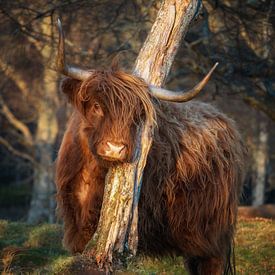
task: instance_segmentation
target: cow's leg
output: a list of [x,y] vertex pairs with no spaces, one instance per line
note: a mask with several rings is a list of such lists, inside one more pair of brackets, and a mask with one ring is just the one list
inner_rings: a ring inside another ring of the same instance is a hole
[[61,211],[61,216],[64,222],[64,234],[63,241],[64,247],[72,253],[82,252],[87,242],[91,236],[91,226],[88,221],[87,217],[81,218],[82,211],[82,207],[79,201],[79,198],[71,187],[74,186],[72,182],[70,187],[69,183],[67,186],[71,188],[62,188],[58,193],[58,207]]
[[63,242],[65,247],[72,253],[82,252],[88,242],[92,237],[97,227],[102,201],[104,189],[104,180],[105,174],[95,173],[94,169],[92,173],[87,173],[88,169],[82,169],[78,175],[74,178],[72,182],[68,182],[66,185],[64,184],[58,193],[58,201],[61,207],[61,216],[64,220],[64,237]]
[[191,258],[189,258],[184,261],[184,265],[189,274],[194,275],[199,275],[198,270],[198,266],[199,260],[195,257]]
[[224,264],[222,259],[218,258],[210,258],[206,259],[201,259],[198,265],[198,270],[200,275],[210,275],[208,274],[215,275],[219,275],[223,274],[224,268]]
[[99,219],[101,206],[102,202],[103,189],[101,194],[100,191],[102,190],[95,189],[89,190],[90,194],[88,194],[86,199],[84,203],[79,202],[79,198],[76,196],[74,200],[74,204],[70,202],[71,210],[64,211],[63,217],[64,221],[64,237],[63,241],[64,245],[69,251],[73,253],[82,252],[89,241],[92,237],[97,227]]
[[[63,243],[66,249],[68,249],[71,253],[75,253],[79,252],[80,253],[84,250],[85,246],[92,236],[91,226],[87,226],[85,227],[79,228],[75,222],[73,222],[69,224],[65,222],[64,225],[64,234]],[[64,216],[64,220],[66,219]]]
[[190,275],[219,275],[223,274],[224,268],[224,264],[222,259],[218,258],[206,258],[195,257],[185,260],[185,266]]

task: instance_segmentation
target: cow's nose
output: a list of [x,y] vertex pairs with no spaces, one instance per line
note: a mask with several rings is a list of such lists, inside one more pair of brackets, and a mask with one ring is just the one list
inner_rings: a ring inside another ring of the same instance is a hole
[[102,156],[103,157],[115,160],[119,160],[121,161],[125,159],[126,155],[127,149],[125,145],[120,143],[120,144],[112,142],[106,142],[100,146],[98,154]]

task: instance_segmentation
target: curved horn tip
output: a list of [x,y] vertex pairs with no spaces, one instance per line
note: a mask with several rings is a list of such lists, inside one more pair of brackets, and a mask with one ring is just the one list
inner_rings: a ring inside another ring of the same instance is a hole
[[210,71],[212,71],[210,72],[214,71],[219,64],[219,62],[216,62],[213,66]]
[[208,80],[216,68],[219,64],[219,62],[216,62],[210,70],[206,76],[207,82]]
[[57,21],[57,25],[59,33],[63,35],[63,31],[62,22],[60,18],[58,18]]
[[216,62],[213,67],[215,69],[219,64],[219,62]]
[[62,27],[62,23],[60,18],[58,18],[57,21],[58,26],[61,27]]

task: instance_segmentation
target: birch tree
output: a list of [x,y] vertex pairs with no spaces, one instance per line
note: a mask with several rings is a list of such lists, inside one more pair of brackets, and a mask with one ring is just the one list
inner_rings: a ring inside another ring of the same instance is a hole
[[[55,200],[54,196],[55,190],[53,176],[53,148],[58,132],[58,128],[56,112],[58,106],[57,87],[57,76],[54,70],[46,68],[43,73],[42,80],[38,87],[40,99],[37,105],[38,118],[37,121],[37,129],[35,135],[35,152],[37,160],[37,164],[34,170],[34,179],[32,197],[30,209],[28,215],[28,220],[30,223],[42,221],[54,222],[55,218]],[[42,62],[47,65],[55,52],[51,44],[46,44],[41,50]],[[41,23],[42,33],[47,36],[52,37],[51,18],[49,17],[45,17]]]
[[268,141],[269,135],[267,127],[267,121],[260,121],[258,127],[258,136],[255,142],[255,147],[253,151],[253,168],[254,180],[252,194],[253,194],[252,203],[253,206],[258,206],[264,204],[265,200],[265,189],[267,172],[268,158]]

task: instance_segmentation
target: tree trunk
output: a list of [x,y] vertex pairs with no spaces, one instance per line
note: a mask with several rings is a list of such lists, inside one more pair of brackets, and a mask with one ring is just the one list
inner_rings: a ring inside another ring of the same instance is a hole
[[264,200],[265,188],[267,170],[268,152],[268,139],[267,122],[262,120],[259,124],[259,134],[255,150],[253,154],[254,162],[254,171],[255,175],[254,179],[253,192],[252,205],[254,206],[258,206],[264,204]]
[[[112,262],[114,253],[130,253],[134,256],[137,250],[138,238],[137,226],[138,220],[138,208],[137,208],[143,170],[152,141],[153,127],[153,121],[147,120],[143,128],[139,133],[140,137],[140,142],[136,147],[137,161],[132,164],[126,164],[110,169],[105,181],[105,188],[102,208],[100,218],[99,225],[93,238],[88,244],[86,248],[86,253],[91,254],[95,257],[96,261],[100,268],[110,269]],[[162,4],[154,24],[136,61],[134,73],[144,78],[146,82],[158,86],[163,84],[168,74],[182,37],[186,32],[189,24],[199,8],[199,1],[189,0],[166,0]]]
[[134,73],[140,76],[148,83],[158,86],[160,86],[164,84],[169,72],[181,40],[185,35],[188,29],[189,24],[196,15],[200,8],[200,1],[196,0],[167,0],[162,3],[156,19],[148,36],[138,56],[135,64]]
[[[37,161],[37,165],[34,166],[34,178],[31,204],[28,215],[28,222],[33,223],[37,223],[43,221],[54,222],[55,218],[55,196],[54,198],[55,189],[52,162],[53,164],[53,158],[54,146],[58,131],[58,127],[56,115],[57,100],[56,73],[52,70],[46,68],[43,76],[42,83],[38,84],[39,90],[38,92],[41,98],[38,103],[38,114],[37,129],[35,137],[35,157]],[[47,64],[54,52],[52,45],[47,45],[40,51],[43,58],[43,64]],[[42,32],[50,37],[51,34],[51,26],[50,17],[46,17],[42,23]]]

